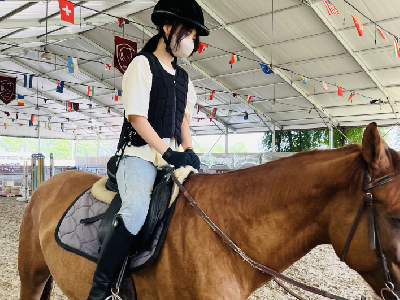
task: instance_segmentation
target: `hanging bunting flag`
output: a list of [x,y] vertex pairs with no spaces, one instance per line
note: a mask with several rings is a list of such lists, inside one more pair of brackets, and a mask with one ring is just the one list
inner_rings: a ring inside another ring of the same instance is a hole
[[79,110],[79,103],[72,103],[73,105],[73,109],[78,112]]
[[301,76],[303,81],[303,84],[306,84],[307,82],[307,77],[303,76]]
[[75,133],[76,127],[73,131],[73,135]]
[[370,104],[375,104],[380,102],[380,100],[372,100],[371,99]]
[[17,121],[18,119],[18,114],[17,112],[15,120]]
[[33,124],[32,120],[29,120],[29,127],[32,127],[33,125]]
[[323,2],[327,10],[329,15],[340,15],[340,14],[334,5],[328,0],[323,0]]
[[81,126],[79,124],[76,129],[79,130],[81,129]]
[[105,69],[106,71],[110,71],[111,69],[111,65],[106,63],[105,65]]
[[232,93],[233,97],[237,98],[237,93],[233,93],[233,95]]
[[121,28],[123,28],[125,23],[125,18],[118,18],[119,26]]
[[355,26],[357,29],[359,36],[362,36],[363,34],[363,26],[362,22],[357,18],[359,17],[357,17],[352,14],[350,15],[352,16]]
[[246,112],[244,112],[244,120],[248,120],[248,113]]
[[378,28],[376,28],[376,30],[378,34],[378,35],[380,38],[381,39],[385,40],[386,39],[384,35],[380,29]]
[[198,122],[201,120],[205,119],[203,118],[198,118],[197,121]]
[[343,96],[343,94],[342,87],[338,87],[338,96],[344,97]]
[[210,122],[212,122],[212,118],[210,118]]
[[26,57],[29,51],[26,49],[22,49],[21,51],[22,55]]
[[115,40],[114,61],[113,59],[114,64],[113,64],[115,68],[121,72],[121,74],[124,74],[127,68],[132,59],[136,56],[137,52],[137,43],[130,40],[115,36]]
[[61,123],[61,129],[63,133],[64,131],[64,123]]
[[94,86],[88,86],[88,89],[87,96],[94,96]]
[[47,103],[48,99],[44,99],[45,105]]
[[348,101],[350,101],[355,94],[356,93],[352,92],[349,97]]
[[71,73],[79,73],[79,68],[77,60],[77,58],[69,57],[68,58],[68,72]]
[[29,75],[29,85],[28,82],[28,75],[24,75],[24,87],[27,87],[32,88],[33,84],[33,75]]
[[212,117],[215,117],[216,115],[217,108],[214,108],[212,111]]
[[260,65],[263,72],[268,75],[274,73],[267,65],[260,63],[258,64]]
[[231,54],[231,59],[229,63],[231,65],[231,69],[233,64],[234,63],[238,61],[240,61],[240,57],[237,55]]
[[197,115],[199,113],[201,109],[201,105],[198,105]]
[[61,20],[74,24],[74,5],[72,2],[65,0],[59,0],[59,5]]
[[10,113],[8,112],[4,112],[8,118],[10,115]]
[[[20,95],[18,95],[18,106],[24,106],[24,96]],[[18,117],[17,118],[18,120]]]
[[249,96],[247,100],[247,101],[249,104],[253,96]]
[[227,116],[228,118],[232,113],[234,111],[230,110],[229,110]]
[[57,83],[57,87],[56,92],[61,93],[63,93],[64,83],[64,81],[58,81]]
[[310,114],[313,108],[312,108],[307,112]]
[[36,116],[37,115],[33,114],[31,116],[31,121],[34,122],[35,122],[36,118]]
[[122,92],[118,90],[115,90],[114,100],[117,101],[119,101],[119,97],[123,96],[122,95]]
[[66,110],[67,112],[71,112],[72,107],[72,103],[70,102],[66,102]]
[[394,40],[394,57],[400,58],[400,51],[398,41],[398,39],[395,35]]
[[106,114],[110,114],[110,108],[108,105],[106,108]]
[[0,101],[1,101],[7,105],[8,104],[16,98],[16,78],[10,77],[0,76]]
[[215,94],[215,90],[211,90],[213,91],[211,92],[209,100],[213,100],[214,94]]
[[24,125],[20,123],[19,126],[23,126]]
[[199,46],[198,53],[201,54],[205,49],[209,47],[209,45],[201,42],[200,41]]
[[16,119],[12,119],[12,122],[16,121],[14,120]]
[[328,85],[324,82],[322,82],[323,87],[324,91],[328,91]]

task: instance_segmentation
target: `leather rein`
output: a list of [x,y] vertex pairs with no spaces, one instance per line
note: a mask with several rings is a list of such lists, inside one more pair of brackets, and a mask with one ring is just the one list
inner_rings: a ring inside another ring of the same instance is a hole
[[[385,279],[385,287],[381,289],[381,297],[385,300],[384,295],[385,292],[391,293],[397,300],[400,299],[394,292],[394,285],[392,282],[386,260],[382,250],[376,223],[373,205],[373,197],[371,191],[373,188],[381,186],[390,182],[398,177],[393,174],[388,175],[371,182],[370,176],[366,173],[364,181],[364,195],[363,200],[351,229],[341,256],[341,260],[344,261],[354,235],[362,215],[364,208],[367,207],[368,219],[369,242],[371,250],[376,250],[377,257],[380,259]],[[205,221],[218,236],[232,249],[248,263],[254,268],[273,277],[276,282],[289,293],[293,296],[301,300],[306,300],[295,293],[281,283],[278,279],[309,292],[336,300],[347,300],[349,299],[334,295],[326,291],[313,287],[307,285],[292,279],[267,267],[255,261],[248,256],[227,236],[218,227],[205,213],[197,204],[188,192],[178,180],[172,172],[171,177],[180,190],[185,196],[191,205],[195,210]],[[361,296],[361,300],[366,300],[366,297]]]

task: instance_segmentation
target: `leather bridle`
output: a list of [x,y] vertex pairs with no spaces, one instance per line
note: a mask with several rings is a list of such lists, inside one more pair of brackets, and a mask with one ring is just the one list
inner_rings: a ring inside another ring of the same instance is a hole
[[372,189],[386,184],[392,181],[398,177],[398,175],[390,174],[371,182],[371,178],[366,171],[364,178],[364,187],[363,185],[364,193],[363,200],[360,206],[357,214],[352,226],[341,255],[341,261],[344,262],[352,240],[361,218],[364,209],[366,209],[367,213],[369,245],[371,251],[376,251],[377,256],[380,261],[385,283],[385,287],[381,289],[381,297],[385,300],[384,293],[386,292],[390,293],[398,300],[400,299],[394,292],[394,285],[392,282],[389,271],[386,258],[382,250],[379,233],[376,222],[375,215],[372,191]]
[[[375,214],[373,204],[373,197],[371,192],[373,188],[381,186],[390,182],[399,176],[392,174],[382,177],[372,182],[370,177],[366,172],[364,180],[364,195],[362,203],[352,226],[340,259],[344,261],[346,256],[365,207],[367,208],[368,216],[368,222],[369,242],[371,250],[376,250],[377,257],[380,259],[384,275],[385,287],[381,289],[381,297],[385,300],[384,293],[386,292],[390,293],[398,300],[400,299],[394,292],[394,284],[392,283],[386,259],[381,247],[380,239],[375,218]],[[188,192],[178,180],[172,172],[171,177],[180,190],[185,196],[191,205],[196,211],[206,222],[217,235],[232,249],[254,268],[273,277],[277,283],[292,295],[301,300],[305,299],[292,291],[281,283],[278,279],[307,291],[332,299],[339,300],[347,300],[349,299],[334,295],[326,291],[303,284],[273,270],[255,261],[248,256],[214,224],[211,220],[197,204]],[[366,300],[366,297],[361,296],[361,300]]]

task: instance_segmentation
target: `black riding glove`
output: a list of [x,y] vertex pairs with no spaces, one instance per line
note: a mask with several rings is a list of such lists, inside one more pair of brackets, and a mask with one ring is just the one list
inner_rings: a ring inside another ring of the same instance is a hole
[[185,153],[188,153],[190,158],[189,163],[193,168],[199,170],[200,168],[200,160],[199,158],[191,148],[185,150]]
[[189,165],[190,165],[190,157],[188,153],[182,152],[174,151],[170,148],[169,147],[165,153],[164,153],[162,157],[168,164],[173,165],[177,168],[183,167]]

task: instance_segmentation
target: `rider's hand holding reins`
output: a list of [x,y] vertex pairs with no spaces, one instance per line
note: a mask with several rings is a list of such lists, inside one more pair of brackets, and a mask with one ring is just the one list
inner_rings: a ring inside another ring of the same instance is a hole
[[190,160],[190,165],[195,169],[199,170],[200,168],[200,160],[199,158],[191,148],[189,148],[184,151],[184,152],[189,154]]
[[170,148],[169,147],[165,153],[164,153],[162,157],[168,164],[173,165],[177,168],[184,167],[188,165],[190,165],[190,157],[188,153],[182,152],[174,151]]

